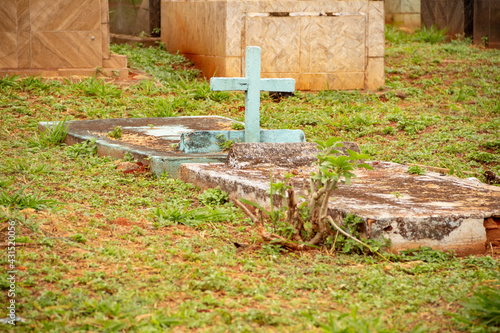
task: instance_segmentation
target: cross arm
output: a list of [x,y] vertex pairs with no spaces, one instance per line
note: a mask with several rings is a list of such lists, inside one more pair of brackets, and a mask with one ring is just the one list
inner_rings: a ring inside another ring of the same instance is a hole
[[293,92],[295,89],[295,81],[294,79],[284,78],[275,78],[271,79],[261,79],[260,90],[262,91],[285,92]]
[[210,79],[210,89],[213,91],[248,91],[248,80],[245,78],[228,78],[214,77]]

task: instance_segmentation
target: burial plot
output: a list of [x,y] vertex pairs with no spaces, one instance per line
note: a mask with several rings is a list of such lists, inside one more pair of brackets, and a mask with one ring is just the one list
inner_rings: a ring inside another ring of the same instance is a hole
[[277,0],[269,1],[247,0],[200,1],[182,0],[162,0],[162,39],[168,51],[175,52],[179,51],[195,63],[205,76],[238,77],[244,76],[244,49],[251,44],[263,48],[262,71],[263,78],[295,78],[297,90],[350,89],[377,89],[384,85],[384,2],[371,0],[345,1],[332,0],[328,1],[303,1]]
[[[364,234],[369,238],[384,237],[391,240],[391,249],[397,251],[424,246],[429,246],[435,249],[452,250],[461,255],[484,253],[487,246],[496,239],[494,234],[500,226],[500,188],[429,171],[426,175],[412,175],[407,172],[408,166],[379,161],[369,163],[375,170],[358,169],[354,172],[358,177],[350,187],[342,185],[336,190],[330,203],[328,213],[337,221],[341,221],[348,214],[353,214],[363,219]],[[232,199],[244,198],[255,202],[268,209],[270,208],[270,198],[269,194],[271,174],[274,182],[284,179],[286,173],[296,174],[292,180],[298,195],[305,195],[310,173],[316,169],[309,165],[317,151],[312,143],[280,144],[252,144],[242,143],[232,145],[226,164],[185,164],[181,166],[180,177],[183,181],[195,184],[203,189],[218,186],[229,194]],[[279,197],[275,197],[274,203],[280,203]]]
[[[186,117],[94,120],[70,122],[66,142],[70,144],[96,138],[99,154],[122,158],[127,152],[150,167],[157,175],[167,171],[169,175],[197,185],[203,189],[219,186],[234,199],[244,197],[268,207],[270,203],[267,191],[270,187],[270,174],[277,180],[286,173],[296,174],[293,185],[304,193],[304,184],[314,169],[310,165],[317,151],[314,144],[302,142],[288,143],[262,142],[266,140],[283,141],[291,137],[298,141],[305,141],[302,131],[280,130],[261,131],[259,127],[258,104],[258,92],[263,89],[287,91],[293,82],[283,79],[278,81],[263,79],[249,72],[245,78],[213,79],[211,86],[215,89],[245,90],[248,113],[245,115],[246,125],[245,131],[231,131],[233,120],[221,117]],[[386,162],[371,162],[374,170],[359,170],[355,172],[359,179],[350,187],[341,186],[335,193],[335,200],[330,202],[329,213],[337,222],[348,214],[353,214],[363,218],[366,237],[373,238],[383,236],[391,240],[394,251],[422,246],[430,246],[437,249],[453,250],[462,255],[484,252],[487,240],[493,242],[500,225],[500,188],[429,172],[426,176],[408,175],[406,166]],[[248,143],[234,143],[228,156],[212,141],[222,134],[226,137],[235,137],[260,142]],[[113,140],[106,135],[117,126],[121,126],[123,132],[121,140]],[[249,65],[258,53],[250,48],[246,58]],[[39,123],[41,131],[55,123]],[[251,101],[257,104],[252,114]],[[347,147],[356,151],[356,144]]]
[[[260,79],[261,50],[257,47],[248,47],[246,55],[247,73],[246,78],[212,78],[211,83],[212,90],[236,90],[245,91],[245,131],[232,131],[232,125],[237,122],[227,118],[206,116],[196,117],[146,118],[92,120],[84,121],[71,121],[68,126],[68,134],[64,143],[71,144],[95,139],[98,147],[98,154],[121,158],[128,153],[145,165],[149,165],[155,174],[161,174],[165,171],[172,177],[176,177],[181,163],[223,162],[226,156],[221,147],[223,142],[228,140],[240,142],[305,142],[305,134],[300,130],[260,130],[260,91],[267,90],[282,92],[294,92],[294,79]],[[119,126],[123,133],[121,138],[117,139],[110,138],[108,133],[112,131]],[[55,125],[55,122],[43,122],[38,124],[41,131]]]

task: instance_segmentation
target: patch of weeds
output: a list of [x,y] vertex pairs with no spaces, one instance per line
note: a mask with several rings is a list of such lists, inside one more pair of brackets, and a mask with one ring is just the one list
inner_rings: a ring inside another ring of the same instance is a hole
[[68,127],[66,123],[66,119],[53,125],[48,125],[45,131],[40,133],[40,135],[35,134],[35,140],[30,139],[28,144],[32,147],[46,148],[61,145],[64,141],[66,137],[67,133],[67,129]]
[[229,283],[229,278],[222,272],[213,271],[208,274],[202,274],[201,279],[197,281],[195,280],[190,283],[192,289],[197,290],[205,291],[209,290],[214,291],[226,290]]
[[240,141],[239,139],[235,140],[229,140],[224,134],[220,134],[216,136],[217,142],[216,142],[223,152],[228,151],[234,143],[239,143]]
[[289,323],[288,321],[284,321],[281,317],[274,313],[270,313],[266,310],[256,309],[251,309],[243,314],[243,318],[248,321],[252,322],[260,326],[264,326],[266,325],[270,326],[285,325]]
[[121,126],[115,126],[113,130],[107,133],[107,136],[111,138],[118,139],[120,139],[122,137],[123,131]]
[[415,165],[411,166],[410,166],[407,171],[409,174],[422,175],[426,174],[426,173],[425,169],[424,169],[419,166]]
[[434,124],[438,122],[438,117],[422,115],[417,118],[413,119],[406,118],[400,119],[399,118],[397,128],[403,130],[408,134],[415,134],[423,131],[429,126]]
[[144,236],[146,233],[146,231],[138,226],[136,225],[135,225],[131,228],[130,233],[131,235],[140,236]]
[[398,332],[395,330],[386,328],[380,318],[370,319],[360,318],[357,313],[357,309],[352,307],[351,313],[346,313],[339,316],[329,315],[328,323],[319,323],[319,326],[322,328],[323,332],[340,333],[387,333]]
[[462,316],[454,316],[459,320],[472,326],[476,323],[483,325],[492,329],[495,328],[500,328],[500,276],[497,272],[496,280],[492,280],[491,285],[482,286],[471,295],[466,301],[462,303],[465,309],[466,315]]
[[198,200],[203,204],[206,206],[209,206],[222,205],[228,202],[229,202],[228,194],[220,189],[220,187],[215,187],[217,188],[210,188],[205,191],[198,196]]
[[179,54],[173,54],[166,52],[164,44],[160,43],[159,47],[148,47],[150,48],[135,47],[125,44],[118,45],[114,44],[111,45],[111,50],[114,52],[125,55],[131,67],[141,69],[146,71],[162,82],[169,83],[178,82],[182,80],[192,80],[198,76],[200,72],[191,66],[192,64],[186,58]]
[[65,155],[72,159],[76,159],[78,157],[86,157],[93,156],[97,154],[97,149],[96,140],[97,139],[93,138],[89,141],[86,141],[72,145],[68,146],[65,149]]
[[475,267],[490,268],[498,268],[500,265],[500,263],[494,259],[490,256],[470,256],[463,259],[463,263],[466,265],[470,265]]
[[[338,232],[334,236],[330,236],[326,244],[334,246],[336,250],[341,251],[346,254],[355,254],[374,253],[379,250],[390,246],[390,241],[384,238],[380,240],[374,239],[363,239],[363,242],[367,244],[369,248]],[[360,228],[364,223],[362,219],[352,214],[347,214],[343,221],[345,231],[355,238],[360,239]]]
[[447,29],[438,29],[437,26],[433,25],[429,28],[428,28],[424,26],[416,31],[413,36],[416,41],[424,42],[432,44],[434,44],[445,41],[446,37]]
[[410,249],[400,252],[399,255],[391,255],[391,261],[400,261],[404,262],[413,261],[421,261],[429,263],[438,263],[447,262],[456,258],[455,252],[445,252],[438,250],[434,250],[429,247],[420,247],[417,249]]
[[0,78],[0,89],[5,91],[7,87],[8,88],[12,88],[11,89],[18,86],[18,81],[19,77],[18,75],[14,75],[10,76],[7,74],[4,76],[6,77]]
[[9,195],[7,192],[3,191],[0,192],[0,206],[9,207],[20,210],[30,208],[37,210],[42,210],[47,208],[51,208],[61,204],[61,203],[51,199],[47,199],[43,196],[39,196],[36,194],[24,194],[25,187]]
[[157,227],[175,225],[180,223],[189,226],[198,226],[206,221],[225,221],[231,218],[233,209],[229,207],[225,208],[221,207],[207,207],[209,206],[193,209],[191,210],[187,209],[188,203],[183,207],[169,205],[165,209],[158,207],[153,210],[153,215],[158,222],[154,224]]
[[386,126],[388,127],[385,127],[382,131],[383,134],[388,135],[394,135],[397,131],[394,127],[390,126]]
[[493,140],[484,142],[483,141],[482,146],[486,148],[495,149],[499,152],[500,152],[500,140],[496,139],[498,140]]
[[94,77],[84,79],[77,83],[73,83],[66,81],[67,85],[69,86],[71,91],[77,92],[81,92],[85,95],[89,96],[93,96],[103,98],[118,98],[121,96],[122,92],[118,87],[112,84],[107,84],[103,81]]
[[7,188],[13,183],[14,183],[15,180],[13,179],[0,179],[0,188]]
[[245,126],[244,124],[238,123],[234,122],[236,123],[232,123],[231,128],[234,130],[244,130]]
[[87,240],[82,234],[77,234],[70,236],[70,240],[71,239],[75,242],[85,244]]
[[500,162],[500,157],[496,154],[485,152],[475,151],[477,152],[472,152],[467,155],[467,159],[470,161],[474,161],[489,164],[487,163]]

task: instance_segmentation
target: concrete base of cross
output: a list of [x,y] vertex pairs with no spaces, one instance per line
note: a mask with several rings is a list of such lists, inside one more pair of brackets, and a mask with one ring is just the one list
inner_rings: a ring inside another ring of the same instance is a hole
[[[229,141],[238,142],[245,142],[245,131],[220,130],[218,131],[204,131],[186,132],[181,135],[179,146],[179,150],[185,153],[206,153],[221,152],[225,142]],[[301,130],[286,130],[260,130],[260,142],[273,143],[290,143],[305,142],[305,133]]]

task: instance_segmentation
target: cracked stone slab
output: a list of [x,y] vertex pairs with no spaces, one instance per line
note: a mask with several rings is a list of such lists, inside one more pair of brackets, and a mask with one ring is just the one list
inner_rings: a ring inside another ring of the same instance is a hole
[[[317,161],[316,155],[320,152],[315,143],[302,142],[300,143],[234,143],[229,151],[226,164],[232,168],[241,169],[269,166],[290,167],[295,167],[310,166]],[[335,148],[342,154],[347,155],[347,149],[360,153],[360,148],[355,142],[342,142],[343,147]]]
[[[484,253],[487,239],[484,223],[490,218],[496,219],[500,218],[500,188],[451,176],[446,176],[433,172],[428,172],[424,175],[412,175],[407,172],[408,167],[393,162],[369,162],[375,170],[360,169],[355,171],[358,179],[353,180],[352,186],[339,185],[329,205],[329,213],[336,221],[340,221],[348,214],[359,216],[364,222],[363,231],[368,238],[378,238],[382,236],[391,240],[393,252],[421,246],[429,246],[435,249],[452,250],[461,255]],[[270,208],[269,190],[271,173],[274,181],[284,178],[285,173],[294,173],[293,183],[300,195],[305,194],[308,186],[308,178],[313,168],[301,166],[293,168],[263,166],[247,169],[236,169],[223,164],[208,163],[204,164],[186,164],[181,167],[180,178],[204,189],[218,186],[229,194],[231,199],[244,198],[256,202],[265,207]],[[273,202],[280,203],[279,198],[275,197]]]

